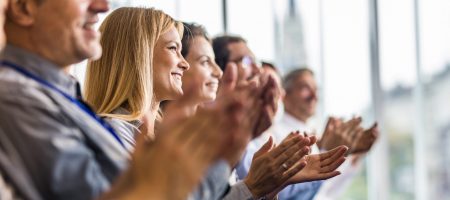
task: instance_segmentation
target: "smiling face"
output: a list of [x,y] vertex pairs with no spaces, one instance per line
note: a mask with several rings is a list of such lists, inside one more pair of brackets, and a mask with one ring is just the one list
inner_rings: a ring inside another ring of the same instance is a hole
[[154,49],[153,60],[153,67],[154,87],[155,97],[157,101],[173,100],[183,95],[182,84],[182,78],[185,71],[189,69],[189,65],[186,61],[181,54],[181,41],[180,36],[176,28],[172,27],[165,33],[161,35],[156,44]]
[[195,96],[199,103],[203,102],[207,102],[215,100],[218,87],[219,81],[222,75],[222,72],[218,65],[215,62],[215,58],[211,43],[202,36],[196,36],[191,42],[186,58],[191,68],[187,71],[183,77],[183,87],[185,91],[190,91],[195,92]]
[[304,72],[296,77],[292,84],[290,88],[286,90],[286,94],[284,100],[286,110],[301,120],[305,121],[315,114],[318,99],[317,92],[317,88],[316,83],[312,74],[308,72]]
[[109,9],[107,0],[46,0],[41,3],[36,5],[36,12],[34,16],[33,23],[30,27],[32,41],[35,45],[41,55],[57,64],[64,65],[76,63],[88,58],[98,58],[101,54],[101,47],[99,41],[100,37],[100,33],[94,29],[93,25],[98,21],[98,14],[105,12]]
[[249,48],[245,42],[241,41],[239,42],[235,42],[228,44],[228,49],[230,52],[229,61],[237,63],[239,76],[246,78],[244,79],[249,79],[260,73],[260,69],[258,65],[255,60],[255,57],[253,53]]

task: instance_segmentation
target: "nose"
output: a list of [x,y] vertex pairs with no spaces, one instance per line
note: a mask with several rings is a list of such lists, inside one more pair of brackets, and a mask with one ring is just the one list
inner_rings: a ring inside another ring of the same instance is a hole
[[104,13],[108,11],[109,11],[109,1],[107,0],[92,0],[90,5],[89,8],[90,11],[96,13]]
[[213,68],[212,75],[217,78],[220,79],[221,79],[221,78],[223,74],[223,72],[219,66],[213,61]]
[[251,71],[252,77],[261,73],[261,67],[259,67],[257,63],[253,62],[251,65]]
[[190,67],[189,63],[185,60],[183,56],[181,56],[181,61],[178,65],[178,67],[182,69],[183,71],[187,71]]
[[317,90],[311,90],[311,94],[309,98],[311,100],[317,100],[318,98]]

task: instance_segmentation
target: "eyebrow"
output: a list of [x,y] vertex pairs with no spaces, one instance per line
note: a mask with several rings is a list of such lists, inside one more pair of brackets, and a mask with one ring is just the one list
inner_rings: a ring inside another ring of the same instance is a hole
[[203,58],[208,58],[206,59],[210,60],[212,59],[207,55],[200,55],[197,59],[197,60],[201,60]]
[[177,47],[178,48],[182,47],[182,46],[181,42],[179,42],[175,40],[171,40],[169,41],[165,44],[169,44],[174,43]]

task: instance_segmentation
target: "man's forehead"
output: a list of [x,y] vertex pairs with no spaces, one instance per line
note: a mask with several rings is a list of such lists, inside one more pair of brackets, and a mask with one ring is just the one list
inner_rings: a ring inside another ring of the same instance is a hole
[[315,82],[316,83],[314,78],[312,74],[308,72],[305,72],[301,74],[296,77],[295,82],[298,84],[314,84],[315,86]]
[[254,56],[250,49],[248,47],[246,43],[241,41],[239,42],[235,42],[228,44],[228,48],[230,52],[230,57],[250,56]]

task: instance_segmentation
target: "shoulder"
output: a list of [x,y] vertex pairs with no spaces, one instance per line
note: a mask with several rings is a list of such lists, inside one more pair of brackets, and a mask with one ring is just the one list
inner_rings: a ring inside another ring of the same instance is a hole
[[127,121],[121,119],[108,117],[104,119],[111,125],[121,138],[125,145],[128,150],[133,150],[136,143],[135,139],[138,133],[139,135],[140,133],[139,128],[133,124]]
[[44,108],[49,111],[54,111],[58,109],[55,102],[52,98],[49,91],[35,81],[27,78],[23,76],[12,70],[6,69],[0,69],[0,108],[11,108],[18,107],[22,108],[27,107],[34,107],[38,108],[40,107]]

